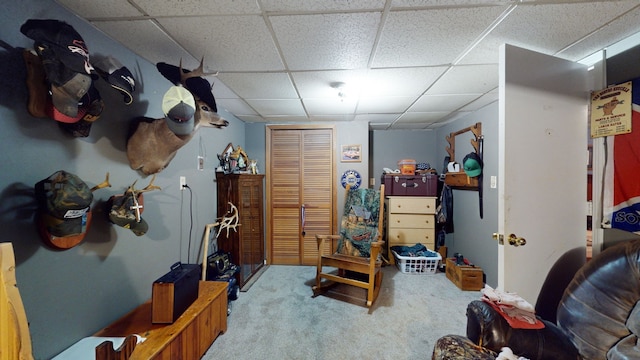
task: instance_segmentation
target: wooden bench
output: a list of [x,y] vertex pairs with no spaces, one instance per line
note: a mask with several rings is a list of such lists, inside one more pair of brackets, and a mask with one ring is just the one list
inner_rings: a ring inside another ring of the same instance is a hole
[[[96,360],[119,360],[200,359],[219,335],[227,330],[227,282],[205,281],[199,281],[199,296],[189,308],[172,324],[151,324],[151,299],[94,335],[98,337],[127,337],[119,349],[114,349],[111,341],[105,342],[96,347]],[[146,339],[142,342],[137,344],[136,338],[134,333]]]

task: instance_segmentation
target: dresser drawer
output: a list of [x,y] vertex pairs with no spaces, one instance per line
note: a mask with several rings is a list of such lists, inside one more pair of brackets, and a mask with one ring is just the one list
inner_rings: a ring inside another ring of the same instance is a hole
[[435,214],[436,202],[436,198],[432,197],[395,197],[391,196],[388,197],[389,209],[388,209],[390,213],[406,213],[429,214]]
[[388,226],[391,228],[399,227],[402,228],[409,228],[432,229],[435,227],[434,222],[434,215],[408,214],[393,214],[393,213],[389,215]]
[[407,245],[411,246],[420,243],[432,250],[434,249],[435,237],[433,229],[424,229],[392,228],[388,228],[388,238],[389,246],[400,245]]

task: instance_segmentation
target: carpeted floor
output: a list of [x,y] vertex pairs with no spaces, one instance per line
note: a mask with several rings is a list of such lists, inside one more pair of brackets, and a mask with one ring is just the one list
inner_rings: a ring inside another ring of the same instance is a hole
[[480,299],[480,291],[461,291],[441,273],[422,275],[403,274],[392,266],[384,267],[383,284],[378,299],[370,309],[365,306],[366,290],[339,284],[329,293],[313,298],[311,289],[315,276],[315,267],[301,266],[269,266],[247,292],[241,292],[238,299],[232,303],[232,312],[228,319],[228,330],[215,341],[202,359],[346,359],[350,358],[367,359],[430,359],[434,343],[440,337],[447,334],[465,334],[466,322],[466,306],[471,300]]

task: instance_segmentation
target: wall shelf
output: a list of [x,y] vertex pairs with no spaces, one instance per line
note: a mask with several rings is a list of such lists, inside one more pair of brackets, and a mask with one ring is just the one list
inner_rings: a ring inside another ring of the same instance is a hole
[[[451,161],[455,161],[455,137],[467,132],[471,132],[475,137],[469,141],[477,155],[480,150],[480,144],[483,137],[482,132],[482,124],[478,122],[473,125],[449,134],[446,138],[448,145],[446,149]],[[453,189],[466,190],[478,190],[478,177],[468,177],[465,172],[461,171],[462,172],[449,172],[445,174],[445,184],[449,186]]]

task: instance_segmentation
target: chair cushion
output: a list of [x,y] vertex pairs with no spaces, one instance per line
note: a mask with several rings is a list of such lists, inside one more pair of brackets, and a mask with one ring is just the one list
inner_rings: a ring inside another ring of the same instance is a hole
[[640,335],[640,302],[637,302],[626,323],[627,328],[632,332],[617,343],[607,352],[607,360],[625,360],[638,358],[640,354],[640,343],[639,339]]
[[370,253],[371,243],[377,241],[380,234],[378,230],[379,220],[380,198],[380,192],[376,190],[359,188],[355,190],[349,190],[345,201],[345,205],[341,222],[340,238],[338,242],[337,252],[341,254],[362,257],[369,257]]
[[586,264],[575,276],[565,291],[558,308],[558,324],[571,339],[584,359],[640,359],[640,349],[636,342],[638,338],[639,322],[638,316],[640,312],[637,308],[640,300],[640,239],[617,244],[605,250]]
[[377,227],[365,226],[360,226],[349,223],[349,221],[343,218],[342,224],[342,228],[340,233],[341,237],[338,242],[337,252],[340,254],[369,258],[370,254],[371,243],[376,241],[378,237],[378,232]]

